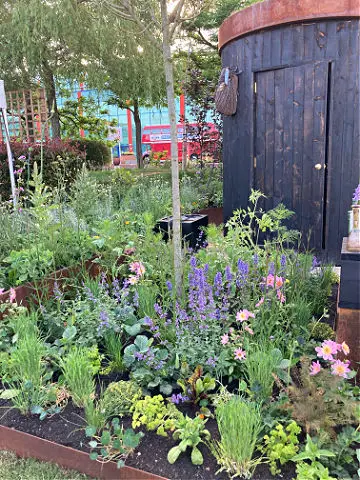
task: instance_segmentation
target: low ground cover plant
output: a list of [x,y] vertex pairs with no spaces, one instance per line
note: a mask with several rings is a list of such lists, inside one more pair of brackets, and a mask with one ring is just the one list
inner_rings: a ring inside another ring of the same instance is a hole
[[[228,235],[212,225],[207,230],[208,246],[196,252],[185,251],[183,296],[175,298],[170,245],[153,231],[155,215],[160,215],[162,195],[156,201],[156,189],[166,187],[164,180],[147,180],[148,197],[140,188],[140,180],[118,179],[100,191],[98,183],[83,169],[69,191],[50,192],[39,177],[33,176],[33,189],[23,213],[33,220],[24,234],[22,228],[11,232],[12,218],[7,213],[6,242],[14,239],[14,252],[30,251],[40,244],[42,252],[51,251],[55,267],[60,258],[65,259],[70,244],[78,247],[76,258],[83,261],[92,254],[100,274],[91,278],[84,272],[76,273],[65,282],[53,282],[50,298],[43,298],[38,291],[28,310],[17,306],[14,295],[1,308],[4,318],[0,325],[0,351],[1,399],[28,416],[38,415],[41,422],[56,417],[69,403],[76,407],[88,438],[92,459],[103,462],[116,459],[119,466],[149,438],[159,437],[166,445],[167,458],[174,468],[186,461],[200,469],[207,456],[213,455],[219,470],[231,476],[251,478],[256,468],[266,469],[269,478],[290,469],[297,478],[356,478],[355,458],[359,434],[359,388],[355,383],[355,366],[348,361],[349,347],[336,341],[333,330],[327,325],[330,291],[336,279],[329,265],[323,265],[312,255],[290,247],[291,242],[298,241],[297,233],[285,229],[284,221],[292,215],[283,205],[264,213],[258,206],[261,193],[252,192],[250,209],[237,212],[227,225]],[[40,275],[45,262],[40,255],[25,271],[28,280]],[[9,263],[0,277],[3,285],[17,284],[19,275],[10,276]],[[260,245],[262,231],[272,232],[270,238]],[[130,213],[130,204],[138,208],[138,213]],[[61,233],[75,231],[73,239]],[[56,202],[62,196],[66,196],[65,202]]]

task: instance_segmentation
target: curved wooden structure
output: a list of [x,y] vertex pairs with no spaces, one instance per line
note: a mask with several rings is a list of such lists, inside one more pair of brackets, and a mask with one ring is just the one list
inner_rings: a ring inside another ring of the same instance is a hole
[[335,261],[339,259],[343,237],[347,235],[348,215],[352,194],[360,177],[360,99],[359,95],[360,17],[360,0],[329,0],[317,3],[312,0],[265,0],[233,14],[225,20],[219,31],[219,44],[223,66],[237,67],[239,74],[238,108],[234,116],[224,118],[224,216],[227,220],[235,209],[246,206],[251,188],[260,189],[268,197],[262,206],[268,210],[281,202],[296,213],[288,226],[302,231],[304,243],[327,259]]

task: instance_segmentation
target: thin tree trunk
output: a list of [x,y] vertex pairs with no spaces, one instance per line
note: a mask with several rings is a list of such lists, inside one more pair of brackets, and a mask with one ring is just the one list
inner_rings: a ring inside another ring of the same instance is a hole
[[165,73],[168,108],[171,137],[171,164],[172,186],[173,234],[174,276],[176,293],[179,298],[182,293],[182,253],[181,230],[181,214],[180,197],[179,174],[178,152],[177,127],[174,89],[173,66],[170,44],[169,25],[167,9],[167,0],[160,0],[161,8],[163,42],[162,47]]
[[57,106],[56,95],[56,91],[54,77],[52,72],[48,65],[44,65],[44,84],[46,92],[47,104],[48,110],[48,114],[51,118],[51,135],[53,139],[61,138],[60,123],[60,118]]
[[139,168],[143,168],[142,144],[141,125],[141,120],[139,110],[139,106],[138,101],[136,98],[133,103],[133,111],[135,127],[136,137],[136,149],[137,167]]

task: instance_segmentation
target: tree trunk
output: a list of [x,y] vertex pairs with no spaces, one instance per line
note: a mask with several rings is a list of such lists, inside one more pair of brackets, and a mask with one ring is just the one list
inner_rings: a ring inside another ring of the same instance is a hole
[[173,225],[173,252],[174,272],[175,288],[177,296],[180,297],[182,293],[182,253],[181,230],[181,214],[180,197],[179,174],[178,152],[177,127],[175,101],[174,86],[173,67],[170,43],[169,26],[167,7],[167,0],[160,0],[161,8],[162,27],[163,41],[162,46],[164,65],[169,118],[171,137],[171,163],[172,185],[172,203]]
[[53,139],[61,138],[60,123],[60,119],[58,110],[57,106],[56,95],[56,91],[54,77],[52,72],[48,65],[44,65],[44,72],[43,79],[46,92],[47,104],[48,110],[48,114],[50,118],[51,128],[51,135]]
[[138,99],[135,99],[133,103],[133,111],[135,127],[136,137],[136,149],[137,167],[139,168],[143,168],[142,142],[141,127],[141,120],[140,116],[139,109]]

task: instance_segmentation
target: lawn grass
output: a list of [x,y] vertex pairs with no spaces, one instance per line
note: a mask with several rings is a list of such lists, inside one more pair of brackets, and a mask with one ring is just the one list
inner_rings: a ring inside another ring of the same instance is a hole
[[86,480],[91,478],[74,471],[64,470],[53,464],[41,462],[33,459],[25,459],[19,458],[11,452],[4,451],[0,451],[0,479],[3,480]]

